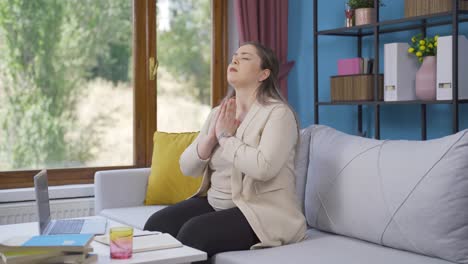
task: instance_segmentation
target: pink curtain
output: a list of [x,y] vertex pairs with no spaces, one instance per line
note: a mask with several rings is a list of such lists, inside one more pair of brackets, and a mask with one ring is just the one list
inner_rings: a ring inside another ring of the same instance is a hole
[[280,66],[279,77],[282,96],[287,99],[287,76],[290,70],[294,65],[294,61],[287,61],[288,39],[288,0],[235,0],[235,13],[237,20],[237,24],[239,32],[239,40],[240,44],[247,41],[256,41],[272,49],[276,54],[280,62]]

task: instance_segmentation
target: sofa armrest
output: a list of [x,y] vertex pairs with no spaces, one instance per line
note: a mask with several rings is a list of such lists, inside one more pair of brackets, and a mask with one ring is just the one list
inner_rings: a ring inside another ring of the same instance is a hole
[[150,172],[150,168],[141,168],[137,169],[125,169],[119,170],[97,171],[95,174],[94,184],[95,192],[95,215],[98,215],[102,210],[110,208],[115,208],[139,206],[143,205],[146,194],[147,183]]

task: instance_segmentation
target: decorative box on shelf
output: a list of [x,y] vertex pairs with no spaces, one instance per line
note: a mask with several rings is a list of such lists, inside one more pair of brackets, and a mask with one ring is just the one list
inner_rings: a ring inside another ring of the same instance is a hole
[[[332,76],[330,81],[331,87],[331,101],[334,102],[357,101],[374,101],[374,75],[370,74],[360,74],[358,75],[348,75]],[[379,74],[378,100],[381,101],[383,100],[383,74]]]
[[[426,15],[439,13],[448,12],[452,11],[452,0],[405,0],[405,17],[409,17]],[[459,10],[468,10],[468,0],[459,0]]]

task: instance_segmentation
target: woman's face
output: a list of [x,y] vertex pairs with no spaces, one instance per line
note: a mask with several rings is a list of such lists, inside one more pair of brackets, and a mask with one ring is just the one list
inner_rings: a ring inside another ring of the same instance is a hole
[[233,56],[230,64],[227,69],[227,79],[230,84],[235,87],[250,86],[258,84],[269,76],[264,74],[266,70],[262,70],[260,66],[261,64],[261,58],[257,55],[257,51],[254,45],[244,45],[239,48]]

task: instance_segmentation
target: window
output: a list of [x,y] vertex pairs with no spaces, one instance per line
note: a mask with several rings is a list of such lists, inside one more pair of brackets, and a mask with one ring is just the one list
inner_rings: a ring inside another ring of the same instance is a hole
[[132,74],[129,67],[132,60],[132,5],[129,0],[71,1],[1,1],[0,8],[2,15],[0,19],[1,40],[0,79],[1,86],[0,121],[2,125],[0,141],[0,165],[3,170],[31,170],[41,168],[70,168],[124,165],[133,165],[133,128]]
[[[17,1],[0,1],[0,188],[32,187],[32,176],[41,168],[48,168],[50,185],[92,182],[95,170],[146,167],[151,164],[152,136],[156,128],[156,81],[150,80],[149,57],[156,57],[156,2],[152,0],[106,0],[94,1],[80,0],[58,1],[52,0],[40,1],[21,0]],[[212,1],[204,0],[203,5],[211,8],[211,19],[205,18],[204,23],[211,23],[212,31],[204,31],[205,35],[212,35],[211,44],[206,46],[203,55],[219,58],[207,63],[211,66],[211,82],[216,89],[205,88],[199,108],[202,119],[207,118],[203,111],[209,111],[211,101],[219,99],[225,89],[225,57],[227,41],[225,1]],[[162,15],[159,25],[161,32],[170,29],[171,16],[180,11],[172,7],[171,12]],[[172,71],[165,64],[161,64],[159,75]],[[177,80],[191,80],[190,73],[185,76]],[[162,5],[174,2],[160,0]],[[158,56],[162,51],[158,48]],[[158,119],[164,118],[158,114]]]
[[174,132],[199,131],[211,109],[211,40],[212,22],[210,18],[211,9],[210,0],[159,0],[157,6],[157,53],[159,64],[157,80],[157,127],[158,131]]

